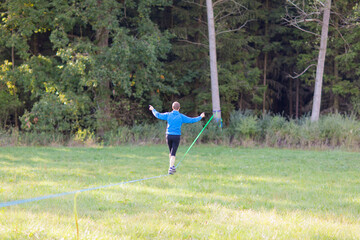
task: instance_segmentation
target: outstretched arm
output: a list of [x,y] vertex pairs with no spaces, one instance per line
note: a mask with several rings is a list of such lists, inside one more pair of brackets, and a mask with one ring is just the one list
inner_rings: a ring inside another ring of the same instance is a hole
[[190,117],[185,116],[187,115],[181,114],[183,123],[194,123],[200,121],[204,116],[205,118],[205,113],[202,113],[200,116],[192,118]]
[[152,105],[149,105],[149,110],[151,110],[154,116],[159,119],[163,120],[167,120],[168,114],[169,113],[160,113],[156,111]]

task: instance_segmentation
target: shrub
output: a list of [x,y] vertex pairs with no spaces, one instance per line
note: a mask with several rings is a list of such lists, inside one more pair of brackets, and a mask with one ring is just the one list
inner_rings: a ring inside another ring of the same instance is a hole
[[20,118],[22,123],[22,129],[29,131],[34,130],[38,132],[55,132],[70,133],[73,128],[72,125],[76,120],[73,112],[76,112],[71,104],[62,103],[58,97],[52,94],[47,94],[38,102],[34,104],[31,112],[27,112]]
[[22,130],[39,132],[58,133],[62,133],[66,135],[75,134],[80,129],[87,129],[91,131],[95,128],[95,121],[93,116],[88,114],[90,106],[86,106],[84,97],[77,98],[72,96],[69,97],[69,99],[62,94],[57,94],[47,93],[41,97],[40,101],[36,102],[30,112],[26,111],[20,119],[22,124]]
[[[316,122],[311,122],[309,117],[304,117],[298,120],[288,120],[282,116],[278,115],[273,116],[269,114],[259,117],[253,114],[249,111],[236,111],[231,114],[229,125],[222,128],[214,120],[210,123],[200,137],[197,142],[248,146],[259,145],[281,147],[299,147],[303,148],[326,147],[345,147],[349,149],[358,149],[360,145],[360,121],[353,116],[346,116],[338,114],[323,116]],[[97,138],[94,132],[88,129],[83,130],[79,130],[73,134],[65,134],[61,132],[52,131],[19,131],[14,129],[0,130],[0,145],[63,145],[75,143],[83,145],[92,145],[98,143],[100,138]],[[143,124],[131,126],[119,126],[113,130],[106,132],[102,139],[101,144],[110,145],[147,143],[165,143],[166,122],[159,121],[155,124]],[[191,144],[195,139],[203,128],[205,122],[199,122],[194,124],[184,124],[183,127],[181,140],[182,144]]]
[[282,140],[283,140],[282,144],[286,146],[291,146],[295,147],[296,146],[300,146],[301,136],[301,128],[299,124],[297,124],[295,120],[291,120],[286,122],[285,121],[284,127],[281,132]]
[[[182,133],[181,142],[185,144],[191,144],[197,136],[201,130],[202,130],[203,126],[201,122],[196,122],[198,123],[188,124],[184,124],[182,127]],[[165,132],[165,129],[164,130]]]
[[166,126],[165,122],[160,121],[155,124],[145,124],[135,125],[131,127],[127,126],[120,126],[115,130],[109,131],[105,133],[104,137],[104,141],[106,145],[115,145],[131,143],[138,143],[142,142],[157,143],[164,142]]
[[204,130],[200,138],[203,143],[209,143],[213,142],[217,144],[225,143],[229,143],[229,139],[227,128],[221,128],[218,122],[214,121],[213,121],[209,123],[206,129],[207,130]]
[[109,131],[105,133],[104,138],[104,140],[105,144],[110,145],[116,145],[125,144],[129,142],[132,137],[130,128],[127,126],[120,126],[115,130]]
[[284,125],[285,127],[286,120],[285,118],[279,115],[277,115],[275,116],[270,118],[269,122],[268,120],[268,125],[266,129],[266,144],[270,145],[271,146],[277,146],[281,145],[281,142],[284,137],[284,132],[286,131],[283,131]]
[[310,118],[308,117],[300,120],[299,122],[301,130],[300,133],[300,145],[304,147],[311,147],[316,145],[320,145],[319,137],[320,135],[320,131],[318,123],[315,123],[311,122]]
[[34,132],[25,132],[19,131],[13,128],[6,131],[4,130],[0,130],[0,146],[19,146],[23,145],[30,146],[52,146],[57,145],[55,146],[65,145],[69,141],[69,137],[63,134],[59,133],[52,133],[40,132],[42,133]]
[[353,141],[359,140],[359,136],[360,126],[359,122],[353,117],[349,117],[343,116],[339,114],[333,114],[335,115],[322,116],[319,121],[320,137],[322,143],[331,146],[337,146],[346,145],[344,146],[354,145]]
[[74,139],[76,142],[87,145],[92,145],[96,143],[96,140],[95,133],[88,129],[83,129],[85,130],[79,129],[75,134]]
[[231,134],[235,140],[253,140],[261,131],[258,124],[258,118],[255,114],[254,116],[251,111],[235,111],[230,114],[229,130],[230,130],[232,134]]

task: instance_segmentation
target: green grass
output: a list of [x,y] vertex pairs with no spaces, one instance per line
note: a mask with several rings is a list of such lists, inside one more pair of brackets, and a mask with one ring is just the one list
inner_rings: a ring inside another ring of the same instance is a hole
[[[196,145],[180,165],[176,174],[171,176],[81,193],[77,198],[77,210],[79,221],[80,239],[360,239],[360,155],[355,152],[233,148],[221,146],[202,146]],[[6,147],[0,149],[0,202],[16,200],[110,184],[125,181],[166,174],[168,166],[167,151],[165,144],[151,146],[129,146],[101,148]],[[76,229],[74,213],[74,194],[62,197],[44,200],[0,209],[0,239],[76,239]],[[177,162],[181,159],[187,147],[183,144],[179,149]]]

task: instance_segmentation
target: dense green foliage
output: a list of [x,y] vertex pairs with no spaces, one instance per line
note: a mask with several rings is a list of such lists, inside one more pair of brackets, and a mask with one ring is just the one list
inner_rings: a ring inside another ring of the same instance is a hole
[[[179,166],[175,175],[80,193],[76,199],[80,239],[275,239],[279,240],[298,239],[360,239],[359,201],[360,167],[359,154],[354,152],[332,151],[307,151],[297,150],[237,148],[218,146],[194,146]],[[5,147],[0,152],[0,202],[22,199],[66,192],[166,174],[168,167],[168,156],[166,146],[156,145],[93,148]],[[0,209],[0,239],[8,240],[37,239],[76,239],[76,228],[74,216],[74,194]],[[182,156],[186,150],[186,146],[181,145],[177,155]]]
[[[298,120],[290,120],[280,115],[267,115],[258,117],[250,111],[237,111],[231,113],[228,125],[220,129],[215,122],[209,124],[198,140],[198,143],[237,146],[252,146],[275,147],[297,148],[304,149],[329,149],[338,148],[358,151],[360,144],[360,122],[351,116],[334,115],[322,116],[318,122],[311,122],[309,117],[303,117]],[[158,143],[165,144],[165,133],[166,123],[162,121],[155,124],[149,124],[145,123],[132,126],[119,126],[105,133],[101,140],[94,132],[87,130],[79,130],[75,133],[70,135],[65,135],[58,132],[43,131],[39,132],[35,131],[27,131],[23,132],[15,131],[0,131],[0,146],[20,146],[24,145],[37,146],[58,146],[62,145],[71,146],[114,146],[126,144],[135,144],[137,145]],[[206,122],[193,124],[185,124],[182,128],[182,133],[181,142],[184,144],[191,144],[203,127]],[[63,127],[69,123],[63,122],[56,127]]]
[[[1,19],[0,24],[0,128],[20,127],[21,131],[56,133],[68,135],[86,131],[93,133],[102,138],[121,127],[145,124],[154,121],[147,108],[150,103],[159,111],[168,111],[173,100],[181,101],[183,113],[195,115],[203,111],[211,114],[211,98],[205,1],[151,0],[88,0],[84,1],[2,0],[0,4]],[[311,109],[315,71],[316,67],[311,67],[297,79],[291,78],[316,62],[318,52],[321,14],[315,13],[322,5],[316,1],[291,1],[306,12],[315,12],[311,17],[313,21],[298,23],[300,27],[314,34],[302,31],[288,24],[286,20],[299,14],[299,9],[285,0],[238,0],[234,1],[214,1],[220,92],[224,124],[229,125],[232,111],[252,109],[255,115],[262,111],[281,114],[291,119],[308,114]],[[322,107],[323,113],[338,112],[349,114],[360,112],[360,71],[359,66],[360,46],[358,40],[360,33],[358,22],[360,15],[358,2],[342,0],[333,2],[326,63]],[[251,138],[258,133],[251,131],[244,134]]]

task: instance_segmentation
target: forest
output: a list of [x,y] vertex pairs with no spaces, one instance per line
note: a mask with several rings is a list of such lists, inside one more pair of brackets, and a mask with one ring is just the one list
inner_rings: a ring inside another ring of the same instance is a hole
[[[181,102],[181,112],[194,117],[203,112],[211,115],[212,111],[207,13],[205,0],[52,0],[2,0],[0,7],[1,16],[0,39],[0,129],[15,129],[30,132],[54,132],[70,134],[86,130],[101,136],[119,126],[131,126],[152,123],[156,121],[148,109],[149,103],[159,111],[170,111],[172,101]],[[290,121],[311,115],[325,3],[330,0],[216,0],[213,4],[215,26],[218,79],[222,117],[224,125],[229,125],[234,112],[250,111],[257,116],[264,114],[280,115]],[[333,0],[331,4],[321,101],[321,115],[338,114],[357,116],[360,112],[360,30],[359,24],[360,10],[359,1]]]

